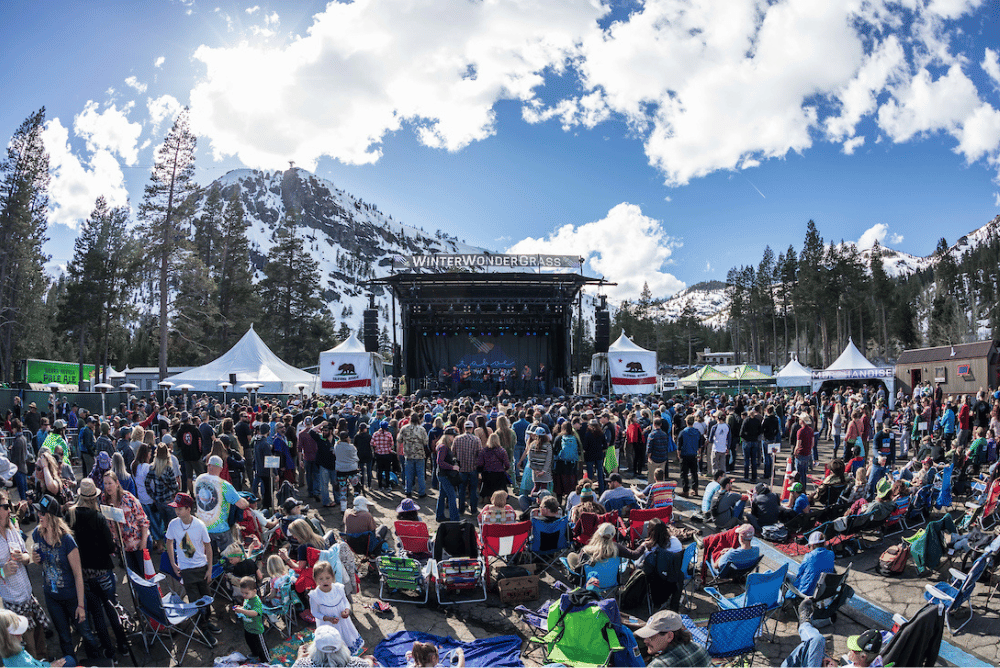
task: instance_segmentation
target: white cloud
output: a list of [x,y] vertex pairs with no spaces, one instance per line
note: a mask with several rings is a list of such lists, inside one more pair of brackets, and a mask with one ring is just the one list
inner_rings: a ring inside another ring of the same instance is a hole
[[162,67],[165,61],[165,57],[163,56],[158,56],[154,62],[154,67],[158,68]]
[[149,113],[154,133],[165,119],[172,122],[177,115],[182,110],[182,105],[172,95],[166,94],[156,98],[147,98],[147,108]]
[[640,292],[644,283],[648,283],[654,297],[668,296],[684,288],[684,283],[662,269],[680,243],[665,232],[660,222],[643,214],[639,206],[622,202],[610,210],[604,219],[575,226],[567,223],[545,238],[527,238],[510,247],[506,252],[515,253],[545,253],[578,255],[586,258],[592,271],[610,281],[618,283],[617,287],[608,287],[609,296],[615,298],[632,298]]
[[859,249],[864,250],[873,247],[876,240],[881,244],[887,235],[888,231],[888,226],[883,223],[878,223],[873,226],[864,232],[858,240],[856,245]]
[[901,244],[904,240],[904,236],[896,233],[893,233],[890,237],[890,245],[896,245]]
[[895,96],[887,101],[878,111],[878,125],[896,142],[906,142],[918,134],[936,131],[956,131],[963,119],[970,115],[979,104],[978,94],[974,85],[958,65],[952,65],[946,74],[933,81],[927,69],[920,69],[906,85],[895,92]]
[[50,188],[51,222],[64,224],[76,230],[81,221],[89,216],[98,197],[103,195],[112,207],[128,204],[128,195],[124,182],[124,177],[119,162],[108,148],[99,148],[93,152],[89,161],[81,161],[73,152],[69,144],[69,132],[58,117],[46,122],[42,139],[49,154],[52,177]]
[[141,93],[145,93],[148,87],[145,83],[140,82],[135,76],[130,76],[125,79],[125,84],[132,88],[141,94]]
[[996,85],[1000,86],[1000,53],[989,48],[985,48],[984,60],[979,64]]
[[712,266],[710,261],[706,261],[706,265],[705,270],[707,272],[711,272],[712,270]]
[[137,143],[142,130],[141,124],[130,122],[126,116],[134,104],[130,103],[123,110],[119,110],[113,103],[102,112],[98,111],[98,104],[93,101],[88,101],[83,111],[74,118],[74,131],[76,135],[86,140],[87,149],[96,153],[104,149],[121,156],[127,165],[136,165],[138,154]]
[[258,5],[254,5],[256,6],[249,7],[245,9],[245,11],[248,15],[252,15],[256,12],[260,10],[260,6]]
[[352,3],[330,3],[319,13],[305,35],[280,48],[243,43],[230,48],[199,47],[194,56],[205,65],[206,74],[191,93],[192,128],[208,138],[216,156],[237,155],[246,165],[279,167],[291,160],[308,167],[325,154],[350,164],[372,163],[380,157],[382,137],[409,124],[424,145],[454,151],[495,133],[493,104],[502,99],[530,101],[547,72],[560,73],[575,54],[581,35],[596,29],[596,20],[608,10],[592,0],[522,0],[500,3],[474,3],[463,0],[358,0]]
[[265,24],[269,26],[277,26],[280,22],[280,18],[276,11],[270,14],[265,16]]
[[931,0],[928,6],[929,11],[944,18],[952,19],[956,19],[976,9],[983,4],[983,0]]
[[994,206],[1000,207],[1000,192],[996,192],[995,195],[995,199]]
[[846,140],[843,143],[843,152],[847,155],[853,155],[857,148],[865,144],[865,136],[857,136]]

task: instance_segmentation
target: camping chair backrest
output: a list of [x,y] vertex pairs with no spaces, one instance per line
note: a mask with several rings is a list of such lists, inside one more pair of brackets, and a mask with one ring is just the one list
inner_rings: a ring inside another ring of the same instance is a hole
[[606,510],[616,512],[620,514],[626,508],[634,509],[638,507],[638,502],[633,498],[625,496],[608,499],[604,505]]
[[158,578],[153,580],[147,580],[126,568],[130,586],[136,596],[136,600],[141,612],[153,621],[165,626],[171,626],[164,608],[158,584]]
[[436,572],[441,586],[450,591],[474,589],[479,586],[483,578],[483,561],[477,558],[453,558],[436,563]]
[[407,553],[417,555],[425,555],[430,554],[430,542],[431,538],[426,523],[417,521],[401,521],[394,522],[394,531],[403,549]]
[[621,569],[622,559],[617,556],[606,560],[592,564],[587,564],[582,567],[584,572],[584,585],[593,576],[597,576],[599,583],[599,588],[603,590],[615,587],[619,584],[619,574]]
[[767,607],[764,603],[751,606],[726,610],[721,610],[711,614],[708,625],[708,638],[706,648],[711,658],[724,658],[745,655],[755,650],[755,638],[766,615]]
[[745,605],[750,606],[760,603],[766,605],[770,609],[777,605],[788,568],[787,562],[780,569],[762,573],[753,573],[747,576]]
[[696,572],[695,561],[698,545],[696,541],[694,541],[685,548],[681,563],[681,568],[685,582],[693,578]]
[[532,521],[508,523],[499,524],[495,523],[484,524],[481,528],[480,539],[481,552],[485,555],[491,557],[507,557],[522,552],[531,536],[532,532]]
[[734,579],[747,574],[756,569],[763,558],[763,553],[756,556],[751,555],[740,556],[725,564],[718,574],[718,579]]
[[954,600],[949,607],[954,611],[958,610],[972,595],[978,581],[982,576],[988,562],[992,560],[995,556],[994,552],[987,550],[973,564],[968,574],[962,583],[956,595]]
[[402,590],[423,591],[426,584],[422,565],[414,559],[405,557],[381,556],[378,560],[379,571],[388,587],[392,589]]
[[846,582],[851,569],[849,564],[844,573],[840,574],[828,572],[822,573],[818,578],[813,598],[819,608],[826,604],[827,605],[837,598],[840,590]]
[[351,534],[347,533],[341,534],[347,544],[356,555],[363,556],[370,556],[374,551],[375,535],[375,531],[368,531]]
[[645,538],[648,534],[646,527],[646,523],[653,518],[658,518],[669,524],[671,520],[673,508],[671,505],[659,508],[637,509],[630,511],[628,519],[625,523],[627,527],[627,533],[626,538],[632,546]]
[[848,483],[841,483],[843,484],[831,485],[825,489],[824,497],[818,500],[822,505],[827,506],[833,505],[837,503],[845,491],[848,487]]
[[541,518],[532,518],[531,551],[536,554],[550,554],[565,550],[568,546],[568,517],[562,517],[557,520],[549,522]]
[[433,543],[434,559],[439,561],[449,557],[464,557],[475,558],[479,556],[479,552],[474,525],[470,521],[450,522],[440,522]]
[[677,483],[672,481],[654,484],[653,488],[650,493],[649,503],[648,504],[649,508],[661,508],[672,507],[674,503],[674,499]]
[[573,527],[573,540],[581,545],[586,545],[590,540],[599,525],[606,522],[613,524],[617,524],[619,517],[618,512],[610,512],[600,515],[589,512],[581,512],[576,523]]

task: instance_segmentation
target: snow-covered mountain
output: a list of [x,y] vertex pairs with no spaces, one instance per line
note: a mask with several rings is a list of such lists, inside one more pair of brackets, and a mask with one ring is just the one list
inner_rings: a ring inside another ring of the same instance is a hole
[[680,318],[689,304],[696,319],[705,324],[714,327],[723,327],[728,318],[728,311],[729,301],[725,293],[725,283],[720,281],[710,281],[693,285],[679,292],[663,302],[660,307],[660,313],[667,321],[676,321]]
[[430,232],[398,222],[375,206],[351,195],[331,182],[299,168],[284,171],[234,170],[221,177],[204,189],[205,194],[216,184],[220,185],[223,200],[228,201],[237,186],[247,218],[252,260],[257,270],[255,280],[261,280],[268,252],[274,244],[274,233],[289,210],[301,212],[296,234],[304,240],[306,249],[319,264],[323,296],[337,322],[347,322],[355,331],[360,328],[363,310],[367,307],[369,291],[374,292],[385,322],[389,302],[387,293],[360,285],[362,281],[390,274],[393,256],[433,253],[481,253],[484,249],[468,245],[440,231]]
[[[882,246],[880,250],[885,271],[891,277],[901,277],[921,271],[933,265],[934,261],[934,256],[920,257]],[[870,266],[873,251],[872,247],[859,252],[865,266]]]

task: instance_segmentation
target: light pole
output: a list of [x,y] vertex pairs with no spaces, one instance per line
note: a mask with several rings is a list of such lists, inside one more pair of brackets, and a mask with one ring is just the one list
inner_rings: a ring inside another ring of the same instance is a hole
[[219,383],[219,386],[223,388],[224,396],[223,405],[227,404],[227,389],[232,385],[229,381],[226,381]]
[[174,385],[173,381],[164,380],[157,383],[160,387],[164,388],[164,404],[169,398],[169,391]]
[[103,419],[107,415],[105,401],[106,399],[106,392],[114,388],[113,386],[107,383],[99,383],[94,385],[94,389],[100,391],[101,395],[102,410],[101,413]]

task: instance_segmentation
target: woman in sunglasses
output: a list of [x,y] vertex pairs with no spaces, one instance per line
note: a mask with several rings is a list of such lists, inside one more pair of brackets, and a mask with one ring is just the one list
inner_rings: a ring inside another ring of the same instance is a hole
[[44,611],[32,593],[32,587],[28,577],[26,566],[30,561],[30,553],[26,548],[20,529],[13,515],[14,508],[6,491],[0,489],[0,595],[6,608],[28,619],[28,629],[23,635],[23,641],[27,652],[37,659],[44,659],[46,650],[44,631],[47,625],[47,619]]

